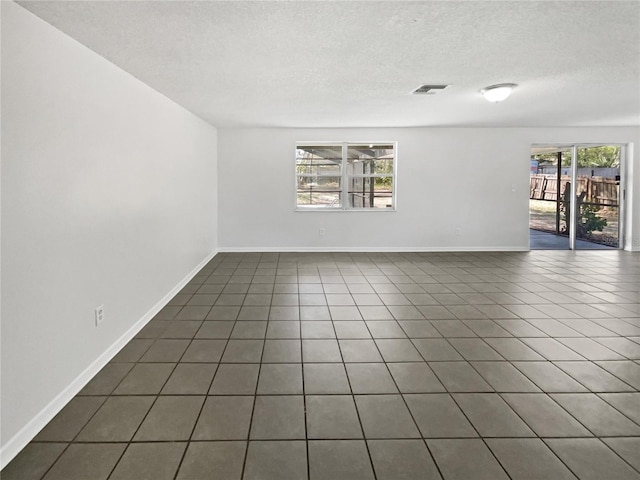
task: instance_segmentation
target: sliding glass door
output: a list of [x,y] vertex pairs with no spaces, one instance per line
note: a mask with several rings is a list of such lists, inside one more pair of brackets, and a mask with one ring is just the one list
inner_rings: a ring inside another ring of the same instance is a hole
[[623,192],[621,185],[621,170],[625,148],[620,145],[534,145],[532,149],[530,181],[530,228],[532,249],[597,249],[622,248],[621,215]]
[[579,147],[577,152],[578,160],[577,169],[576,212],[577,217],[576,226],[576,238],[584,241],[616,248],[620,247],[620,209],[621,205],[620,196],[620,161],[622,148],[618,146],[598,146],[594,147]]

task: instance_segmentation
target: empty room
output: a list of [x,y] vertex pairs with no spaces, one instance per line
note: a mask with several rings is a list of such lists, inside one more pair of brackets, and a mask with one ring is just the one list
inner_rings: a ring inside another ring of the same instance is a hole
[[6,480],[615,480],[640,479],[640,1],[5,1],[1,6],[1,479]]

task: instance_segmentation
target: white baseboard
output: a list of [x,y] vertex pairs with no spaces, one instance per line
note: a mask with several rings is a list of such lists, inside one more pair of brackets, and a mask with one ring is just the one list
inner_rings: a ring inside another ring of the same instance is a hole
[[529,245],[517,247],[511,246],[482,246],[454,247],[450,246],[444,247],[222,247],[218,249],[219,252],[224,253],[263,252],[295,252],[299,253],[324,252],[382,252],[380,253],[404,252],[408,253],[413,252],[509,252],[530,251]]
[[4,468],[63,408],[131,339],[135,337],[138,333],[175,295],[219,252],[216,250],[210,254],[159,301],[140,319],[90,365],[27,424],[0,448],[0,469]]

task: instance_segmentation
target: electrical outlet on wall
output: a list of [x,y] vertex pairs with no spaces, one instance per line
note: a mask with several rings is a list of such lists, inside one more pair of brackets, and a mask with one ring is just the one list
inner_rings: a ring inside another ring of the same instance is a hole
[[95,325],[98,326],[104,321],[104,305],[101,305],[95,308]]
[[319,228],[319,236],[322,238],[324,238],[326,234],[326,232],[325,228]]
[[457,236],[461,236],[462,234],[462,228],[461,226],[457,226],[456,228],[455,226],[455,235]]

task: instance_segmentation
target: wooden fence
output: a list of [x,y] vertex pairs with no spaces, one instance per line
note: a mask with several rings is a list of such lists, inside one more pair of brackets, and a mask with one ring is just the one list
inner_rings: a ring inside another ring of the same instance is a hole
[[[578,176],[577,181],[577,196],[581,196],[584,191],[585,194],[583,202],[600,206],[612,206],[616,207],[619,205],[618,192],[618,183],[614,178],[600,177]],[[532,174],[530,177],[530,199],[554,201],[558,200],[558,185],[557,176],[553,175]],[[560,192],[561,198],[570,186],[570,176],[562,175],[560,181]]]

